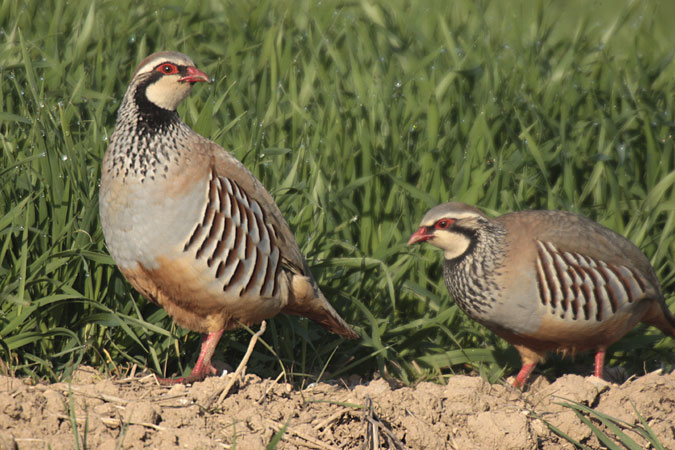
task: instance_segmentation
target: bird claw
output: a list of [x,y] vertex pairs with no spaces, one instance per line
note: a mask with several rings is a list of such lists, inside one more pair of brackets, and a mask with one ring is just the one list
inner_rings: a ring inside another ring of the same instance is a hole
[[158,384],[166,386],[170,386],[178,384],[183,384],[188,385],[196,382],[203,381],[207,377],[217,375],[217,369],[210,364],[199,367],[195,366],[191,372],[187,377],[167,378],[157,378]]

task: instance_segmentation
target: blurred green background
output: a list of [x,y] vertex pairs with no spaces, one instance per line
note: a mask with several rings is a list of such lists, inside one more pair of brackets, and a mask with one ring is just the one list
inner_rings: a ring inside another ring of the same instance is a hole
[[[289,222],[326,296],[364,338],[354,344],[345,342],[304,319],[282,316],[273,319],[247,368],[265,377],[283,373],[294,383],[314,381],[318,376],[372,375],[376,371],[407,383],[422,379],[438,380],[457,372],[476,371],[492,381],[511,374],[521,365],[515,350],[464,315],[451,300],[441,279],[441,254],[430,248],[409,249],[404,245],[428,207],[452,199],[478,205],[491,214],[538,208],[571,210],[585,215],[628,237],[645,251],[659,276],[670,309],[675,311],[675,151],[673,146],[675,5],[672,1],[351,1],[195,0],[162,2],[1,0],[0,11],[0,357],[15,374],[55,380],[65,378],[82,362],[114,375],[124,374],[133,363],[167,375],[187,372],[196,359],[200,336],[175,326],[166,313],[143,300],[122,277],[106,252],[98,219],[98,183],[101,159],[114,126],[117,108],[137,63],[155,50],[179,50],[189,55],[215,82],[197,86],[178,112],[195,130],[221,144],[249,167],[272,193]],[[675,341],[642,325],[612,347],[608,364],[621,366],[630,374],[675,365]],[[537,370],[551,377],[566,372],[591,373],[592,355],[578,355],[572,363],[554,356]],[[251,333],[239,330],[225,335],[215,357],[237,366]]]

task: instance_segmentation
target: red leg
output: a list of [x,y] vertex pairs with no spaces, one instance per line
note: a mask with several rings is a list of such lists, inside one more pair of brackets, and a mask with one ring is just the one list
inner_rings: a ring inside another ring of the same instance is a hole
[[200,353],[198,359],[189,376],[176,378],[158,378],[159,383],[163,385],[169,385],[181,383],[188,384],[202,380],[208,376],[216,374],[216,370],[211,363],[211,359],[214,353],[216,347],[225,329],[203,335]]
[[515,382],[514,380],[513,386],[522,389],[536,366],[536,363],[527,363],[522,365],[521,369],[517,376]]
[[605,349],[603,348],[599,348],[595,356],[595,368],[594,375],[599,378],[603,378],[605,352]]

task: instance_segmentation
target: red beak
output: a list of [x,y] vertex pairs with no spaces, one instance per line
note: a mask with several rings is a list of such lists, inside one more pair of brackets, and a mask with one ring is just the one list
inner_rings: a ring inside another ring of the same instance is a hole
[[409,246],[413,244],[431,239],[434,236],[429,231],[427,227],[422,226],[416,231],[412,235],[409,240],[407,244]]
[[181,82],[192,82],[190,83],[199,82],[210,82],[211,80],[207,74],[200,70],[194,67],[188,67],[187,70],[188,74],[180,79]]

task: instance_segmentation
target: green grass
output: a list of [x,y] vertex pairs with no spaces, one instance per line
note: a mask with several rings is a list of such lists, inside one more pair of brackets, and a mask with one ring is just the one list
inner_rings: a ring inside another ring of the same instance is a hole
[[[313,381],[326,366],[329,375],[369,374],[377,370],[407,382],[423,379],[441,380],[453,372],[474,369],[493,381],[519,367],[516,351],[458,311],[441,280],[441,255],[431,249],[408,249],[405,244],[427,208],[451,198],[478,205],[495,214],[536,207],[580,212],[630,238],[646,252],[657,272],[671,310],[675,309],[675,150],[673,139],[675,88],[673,5],[669,2],[616,1],[592,8],[585,2],[440,0],[424,2],[382,1],[173,1],[169,2],[0,0],[0,355],[18,375],[52,379],[66,378],[77,364],[86,363],[113,374],[134,363],[167,374],[189,370],[198,352],[199,336],[175,326],[165,312],[142,299],[123,278],[106,252],[99,224],[97,193],[100,164],[121,98],[138,61],[155,50],[174,49],[188,53],[216,82],[197,86],[179,110],[186,122],[242,160],[267,186],[285,214],[327,297],[364,338],[355,344],[344,342],[305,320],[283,316],[274,318],[247,367],[266,377],[285,371],[297,382]],[[612,348],[610,363],[634,373],[675,365],[675,342],[653,329],[639,327]],[[246,349],[249,331],[227,333],[216,357],[236,365]],[[554,357],[540,369],[552,377],[570,369]],[[590,368],[590,356],[578,359]]]
[[[562,399],[566,401],[557,403],[572,410],[576,415],[591,431],[602,445],[606,448],[613,450],[627,449],[634,450],[645,448],[639,444],[624,431],[629,431],[644,439],[648,443],[650,448],[665,450],[665,448],[646,421],[632,403],[635,414],[640,424],[631,424],[609,415],[570,400]],[[591,448],[579,442],[545,419],[538,414],[532,411],[533,416],[539,419],[554,433],[571,443],[577,448],[584,450],[589,450]]]

